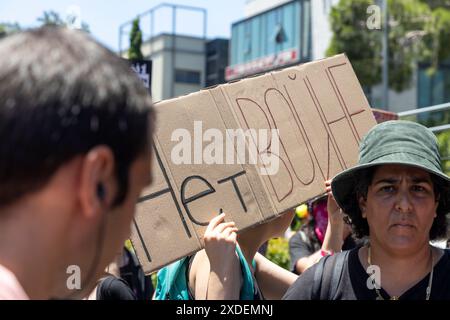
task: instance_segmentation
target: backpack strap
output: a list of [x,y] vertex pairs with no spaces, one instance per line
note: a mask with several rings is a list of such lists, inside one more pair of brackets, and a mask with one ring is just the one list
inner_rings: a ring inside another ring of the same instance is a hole
[[322,280],[323,271],[325,262],[329,257],[330,256],[326,256],[322,258],[315,265],[316,269],[314,273],[313,284],[312,290],[311,293],[311,300],[320,300],[320,295]]
[[238,255],[240,262],[241,269],[242,273],[242,280],[243,280],[240,292],[240,300],[253,300],[255,295],[255,288],[253,275],[247,262],[239,246],[240,245],[236,245],[236,252]]
[[138,300],[145,300],[152,296],[153,292],[153,287],[151,283],[147,283],[145,274],[135,254],[131,250],[124,246],[124,256],[126,257],[127,263],[125,266],[120,267],[120,277],[127,282],[130,287],[135,294]]
[[311,300],[334,300],[336,297],[338,287],[341,280],[344,268],[346,262],[348,257],[349,251],[345,251],[332,256],[327,256],[322,258],[316,265],[316,269],[314,275],[314,280],[311,295]]
[[[349,251],[345,251],[337,255],[333,269],[333,275],[330,282],[329,299],[330,300],[334,300],[336,297],[337,291],[339,284],[341,281],[345,264],[348,260],[347,258],[348,258]],[[330,274],[331,272],[327,273]]]

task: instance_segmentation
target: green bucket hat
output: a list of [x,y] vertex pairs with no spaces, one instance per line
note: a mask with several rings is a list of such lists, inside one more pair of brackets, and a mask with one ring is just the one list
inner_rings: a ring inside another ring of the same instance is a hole
[[444,212],[448,213],[450,210],[450,178],[442,171],[437,139],[432,131],[420,124],[408,121],[396,120],[381,123],[372,128],[364,137],[361,142],[359,150],[359,160],[357,165],[340,173],[333,178],[331,186],[334,197],[339,206],[347,213],[351,213],[351,210],[357,206],[357,200],[354,191],[356,180],[362,170],[379,165],[392,164],[408,165],[420,168],[441,179],[446,188],[442,191],[440,205],[445,207]]

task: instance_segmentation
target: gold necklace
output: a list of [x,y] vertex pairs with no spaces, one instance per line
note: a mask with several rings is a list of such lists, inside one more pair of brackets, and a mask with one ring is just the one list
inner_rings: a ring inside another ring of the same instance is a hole
[[[426,300],[429,300],[431,293],[432,284],[434,268],[434,261],[432,249],[430,247],[431,263],[431,267],[430,276],[427,288],[426,289]],[[375,290],[377,295],[377,299],[375,300],[385,300],[382,296],[378,288],[376,286],[380,284],[376,284],[374,287]],[[368,249],[368,263],[370,267],[372,265],[371,260],[371,249],[369,244]],[[392,300],[399,300],[399,296],[393,296],[389,299]],[[370,273],[369,276],[371,275]]]

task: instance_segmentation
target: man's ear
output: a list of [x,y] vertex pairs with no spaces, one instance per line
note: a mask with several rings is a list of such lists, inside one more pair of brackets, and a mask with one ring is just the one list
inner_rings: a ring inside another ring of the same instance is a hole
[[366,211],[366,202],[367,202],[365,198],[361,196],[358,201],[359,207],[363,218],[367,218]]
[[87,154],[83,156],[80,172],[80,181],[78,191],[81,209],[83,214],[87,217],[93,217],[98,214],[99,214],[110,207],[114,199],[117,189],[115,175],[115,159],[112,150],[106,146],[97,146],[90,150]]

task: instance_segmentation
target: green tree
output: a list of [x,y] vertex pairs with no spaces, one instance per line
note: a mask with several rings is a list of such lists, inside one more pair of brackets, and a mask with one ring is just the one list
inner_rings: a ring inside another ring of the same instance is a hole
[[446,130],[448,131],[441,132],[437,134],[439,144],[440,152],[442,159],[442,167],[444,172],[448,175],[450,175],[450,130]]
[[[62,18],[61,17],[59,13],[52,10],[48,10],[50,11],[44,11],[41,17],[37,18],[37,21],[41,23],[41,25],[59,26],[68,27],[68,23]],[[90,29],[88,24],[82,20],[81,25],[81,29],[86,32],[90,33]]]
[[367,12],[367,8],[374,3],[370,0],[360,0],[356,1],[350,0],[341,0],[336,6],[332,8],[330,15],[330,24],[333,32],[333,36],[326,54],[330,56],[340,53],[345,53],[350,60],[357,75],[363,86],[368,87],[375,85],[381,81],[381,54],[380,56],[381,48],[380,33],[372,30],[366,30]]
[[[428,72],[433,73],[441,61],[450,56],[450,48],[447,44],[450,34],[450,8],[448,1],[440,0],[432,1],[431,5],[426,0],[388,0],[389,18],[389,32],[388,36],[389,56],[389,86],[398,92],[410,87],[415,67],[418,62],[426,62],[432,64]],[[381,83],[382,54],[381,56],[383,30],[369,29],[366,24],[370,16],[367,12],[368,7],[378,3],[374,0],[341,0],[330,12],[330,22],[333,32],[333,36],[327,52],[329,56],[345,52],[350,60],[360,81],[365,88]]]
[[10,34],[20,31],[21,29],[20,25],[16,22],[17,23],[0,23],[0,38],[1,38]]
[[430,7],[431,9],[435,9],[440,7],[444,7],[445,8],[450,9],[450,0],[421,0],[422,2],[427,3]]
[[139,18],[136,18],[133,22],[133,24],[130,36],[130,45],[128,51],[128,58],[131,60],[141,60],[143,59],[143,55],[141,51],[142,39],[142,33],[139,24]]
[[59,13],[56,12],[52,10],[48,11],[44,11],[42,16],[36,19],[43,25],[50,25],[61,26],[65,26],[65,24],[64,20],[60,17]]
[[289,270],[290,259],[289,252],[289,241],[285,238],[274,238],[269,240],[266,255],[267,258],[279,266]]

